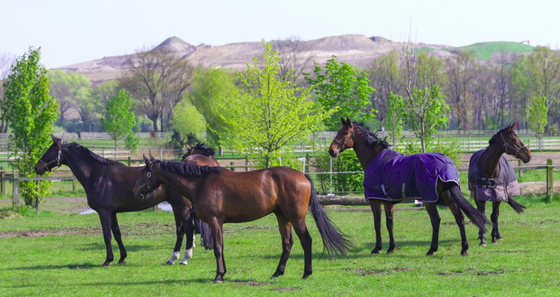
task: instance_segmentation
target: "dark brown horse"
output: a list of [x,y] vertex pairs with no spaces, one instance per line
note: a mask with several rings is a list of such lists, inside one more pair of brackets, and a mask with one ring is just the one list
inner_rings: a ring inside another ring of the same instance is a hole
[[102,226],[107,255],[103,266],[108,266],[114,259],[111,243],[111,230],[117,242],[120,250],[119,264],[124,264],[127,253],[121,238],[121,234],[116,214],[120,212],[140,211],[157,205],[163,201],[169,202],[172,206],[176,224],[176,231],[177,237],[175,247],[172,256],[167,263],[172,264],[179,255],[184,235],[187,234],[185,257],[181,263],[186,265],[192,254],[194,228],[191,218],[191,202],[176,192],[169,191],[164,187],[160,188],[144,200],[140,201],[135,197],[132,191],[135,182],[143,167],[129,167],[121,163],[100,157],[84,147],[76,143],[65,143],[60,139],[52,136],[53,143],[39,160],[35,167],[37,174],[41,175],[57,166],[67,165],[76,177],[86,192],[88,205],[98,213]]
[[[527,146],[518,138],[514,131],[514,123],[496,133],[489,141],[489,146],[485,149],[479,151],[472,155],[469,164],[469,188],[480,212],[485,214],[485,209],[486,201],[492,201],[492,210],[491,219],[493,226],[491,234],[492,238],[492,243],[496,243],[501,237],[498,226],[499,208],[502,201],[506,201],[516,212],[521,213],[525,207],[512,199],[511,195],[519,195],[519,186],[514,172],[507,160],[503,155],[504,153],[520,159],[525,163],[529,162],[531,158],[531,153]],[[485,233],[479,233],[480,245],[486,245]]]
[[[406,184],[401,182],[392,189],[399,195],[392,198],[387,193],[385,197],[371,196],[367,197],[373,214],[376,237],[376,244],[371,253],[376,255],[382,249],[381,230],[381,205],[384,206],[388,230],[390,239],[387,253],[392,253],[396,246],[393,234],[393,209],[395,204],[400,202],[411,193],[423,195],[414,199],[422,199],[430,218],[433,230],[431,245],[427,255],[431,255],[438,250],[440,218],[436,204],[444,204],[448,206],[454,216],[460,231],[462,248],[461,255],[467,255],[468,245],[465,228],[463,212],[480,230],[485,230],[485,223],[489,223],[485,216],[475,209],[464,197],[456,180],[446,180],[440,175],[427,176],[429,163],[422,160],[426,159],[435,161],[444,159],[448,173],[458,178],[458,173],[451,160],[440,154],[415,154],[408,163],[392,176],[382,172],[378,183],[372,186],[385,192],[391,192],[380,180],[390,176],[397,180],[404,176],[409,177]],[[385,159],[375,158],[379,156],[403,156],[398,153],[387,149],[388,145],[385,141],[378,138],[376,134],[358,124],[347,119],[342,119],[342,126],[330,146],[329,150],[330,156],[337,157],[344,149],[353,148],[365,172],[369,165],[380,166],[382,170],[389,171],[397,162],[390,163],[391,159]],[[434,192],[430,194],[436,198],[426,202],[426,190]],[[427,181],[433,181],[434,185],[428,184]]]
[[203,166],[220,166],[219,162],[215,158],[215,149],[208,147],[203,143],[198,142],[196,146],[186,145],[187,151],[182,157],[183,162],[190,162],[188,161],[194,162],[198,165]]
[[338,230],[332,223],[319,203],[311,178],[299,171],[284,167],[277,167],[247,172],[235,172],[219,167],[198,166],[191,163],[151,160],[144,157],[146,165],[139,178],[134,189],[138,196],[148,195],[161,185],[166,185],[191,200],[200,219],[208,223],[212,231],[217,268],[215,282],[222,282],[226,271],[225,261],[223,255],[223,224],[247,222],[259,219],[273,212],[277,219],[282,240],[282,253],[279,264],[272,278],[276,278],[284,274],[286,264],[293,244],[292,226],[299,238],[304,251],[304,279],[312,274],[311,251],[312,240],[305,222],[306,213],[309,208],[314,218],[328,254],[345,254],[352,245]]

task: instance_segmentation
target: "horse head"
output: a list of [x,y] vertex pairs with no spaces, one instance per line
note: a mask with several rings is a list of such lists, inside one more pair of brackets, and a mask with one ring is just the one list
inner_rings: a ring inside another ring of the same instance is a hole
[[513,124],[501,130],[493,136],[491,140],[489,141],[490,145],[497,144],[503,147],[504,153],[515,157],[516,158],[521,159],[524,163],[528,163],[531,159],[531,153],[529,149],[519,138],[514,131],[514,124]]
[[35,170],[38,175],[43,175],[47,171],[51,171],[55,167],[59,167],[62,165],[63,161],[62,151],[63,147],[63,140],[52,135],[51,136],[53,143],[41,157],[36,164]]
[[341,116],[342,126],[338,131],[329,148],[329,153],[332,157],[336,157],[343,151],[348,148],[352,148],[354,145],[354,125],[349,118],[344,119]]
[[136,197],[143,200],[150,198],[152,194],[160,185],[159,181],[153,175],[153,170],[156,164],[159,166],[159,160],[154,160],[152,156],[149,160],[144,153],[143,157],[146,165],[142,170],[140,176],[137,180],[133,189],[133,192]]

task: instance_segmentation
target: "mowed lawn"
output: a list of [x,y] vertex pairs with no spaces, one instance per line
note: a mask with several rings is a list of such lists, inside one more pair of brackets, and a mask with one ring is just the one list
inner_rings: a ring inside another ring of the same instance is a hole
[[[63,214],[45,210],[38,216],[8,218],[0,219],[0,296],[560,296],[560,202],[544,203],[542,197],[526,197],[518,200],[529,208],[520,216],[503,203],[500,219],[503,240],[485,247],[478,246],[477,230],[471,223],[466,227],[470,243],[469,256],[460,256],[460,238],[458,229],[448,209],[441,209],[440,249],[432,257],[425,256],[430,244],[431,228],[429,217],[423,209],[409,207],[399,208],[395,214],[395,232],[398,249],[392,254],[370,255],[374,240],[372,213],[365,207],[327,207],[329,217],[354,241],[355,247],[346,258],[330,259],[325,255],[321,258],[323,248],[321,239],[311,215],[306,218],[313,240],[313,274],[306,281],[300,278],[303,273],[303,251],[296,237],[285,275],[275,280],[268,279],[276,269],[281,252],[280,238],[274,214],[250,223],[225,225],[225,256],[227,271],[224,284],[213,284],[216,266],[213,252],[202,249],[198,237],[194,256],[188,266],[164,264],[171,254],[175,239],[172,213],[147,211],[118,215],[128,256],[126,265],[116,265],[119,255],[117,244],[113,241],[116,260],[110,267],[101,267],[106,255],[98,215]],[[383,225],[384,251],[387,247],[387,231]]]

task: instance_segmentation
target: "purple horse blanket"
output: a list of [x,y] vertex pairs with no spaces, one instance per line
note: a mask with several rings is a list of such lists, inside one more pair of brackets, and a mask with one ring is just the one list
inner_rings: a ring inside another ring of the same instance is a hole
[[407,155],[388,149],[382,151],[370,162],[365,171],[363,184],[365,189],[365,198],[399,202],[406,198],[411,198],[421,200],[425,202],[436,202],[438,199],[437,186],[438,179],[447,182],[453,182],[459,185],[458,172],[452,160],[444,155],[439,153],[423,153],[411,155]]
[[478,170],[478,163],[481,156],[484,151],[484,149],[474,153],[469,162],[468,185],[472,195],[476,192],[476,201],[508,201],[509,197],[517,196],[520,195],[520,188],[514,171],[512,167],[505,157],[502,155],[498,164],[498,172],[494,178],[490,178],[482,177]]

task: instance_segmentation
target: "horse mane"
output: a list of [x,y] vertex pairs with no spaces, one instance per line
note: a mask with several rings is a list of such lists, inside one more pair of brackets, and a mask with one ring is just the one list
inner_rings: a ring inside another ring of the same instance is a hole
[[197,165],[193,162],[189,162],[185,163],[186,162],[168,161],[159,161],[160,167],[167,171],[169,171],[181,175],[191,177],[201,177],[206,175],[212,172],[220,172],[221,167],[217,167],[201,166]]
[[207,147],[204,143],[198,142],[192,151],[197,150],[201,151],[201,154],[206,156],[209,157],[215,157],[215,151],[213,148]]
[[508,127],[506,127],[500,130],[492,136],[493,137],[489,140],[489,144],[492,145],[496,142],[498,138],[500,133],[504,133],[506,129],[510,128]]
[[75,151],[82,152],[83,152],[90,157],[99,162],[105,164],[119,164],[123,165],[123,164],[117,161],[112,160],[104,158],[94,153],[89,149],[75,142],[71,142],[73,143],[64,143],[63,145],[67,148]]
[[389,145],[387,141],[384,139],[379,139],[376,132],[372,132],[367,128],[360,124],[356,122],[353,122],[353,125],[358,129],[360,133],[363,137],[367,145],[372,146],[379,145],[386,149],[387,149]]

